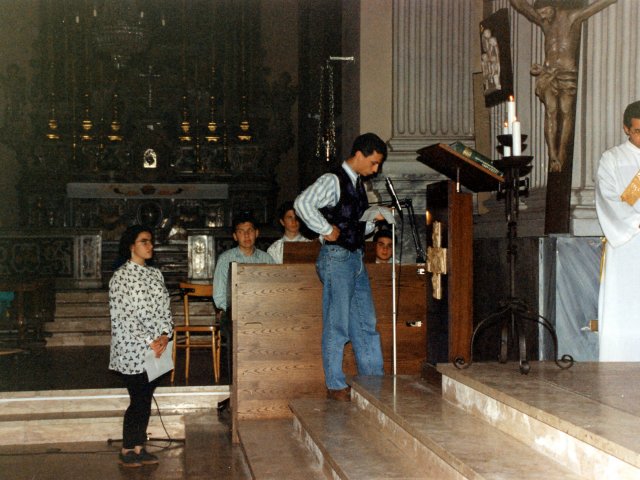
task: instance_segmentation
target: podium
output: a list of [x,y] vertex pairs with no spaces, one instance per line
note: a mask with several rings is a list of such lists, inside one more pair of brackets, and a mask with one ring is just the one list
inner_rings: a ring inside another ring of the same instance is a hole
[[461,186],[476,192],[497,190],[504,178],[443,144],[436,144],[419,150],[418,160],[451,179],[427,185],[427,270],[430,274],[431,282],[427,286],[427,361],[432,364],[452,362],[457,358],[471,360],[471,340],[473,332],[473,211],[472,194],[461,192]]

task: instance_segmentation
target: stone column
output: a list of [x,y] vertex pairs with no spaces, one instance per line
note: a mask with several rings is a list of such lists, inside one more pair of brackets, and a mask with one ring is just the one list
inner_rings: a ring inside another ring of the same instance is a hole
[[[423,216],[425,205],[426,183],[443,178],[416,160],[418,149],[436,143],[450,143],[458,140],[473,145],[474,140],[473,115],[472,58],[477,48],[478,28],[473,9],[468,0],[393,0],[393,94],[392,133],[389,157],[384,167],[383,175],[391,177],[400,198],[412,198],[418,218]],[[381,175],[374,183],[375,190],[382,193],[383,198],[388,198],[383,183],[385,179]]]

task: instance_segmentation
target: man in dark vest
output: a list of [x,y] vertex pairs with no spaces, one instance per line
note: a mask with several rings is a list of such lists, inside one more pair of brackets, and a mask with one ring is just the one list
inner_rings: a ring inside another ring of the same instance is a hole
[[[344,345],[351,340],[359,375],[383,375],[383,362],[379,335],[376,329],[376,316],[367,272],[363,260],[365,236],[374,230],[374,222],[361,222],[360,218],[368,207],[368,201],[361,178],[375,174],[387,156],[387,145],[375,134],[367,133],[355,138],[349,159],[331,173],[324,174],[298,196],[294,203],[295,212],[311,229],[319,234],[323,244],[316,263],[318,274],[323,286],[323,322],[322,347],[323,365],[328,398],[344,401],[350,401],[350,388],[347,384],[342,367]],[[380,214],[376,220],[383,220]]]

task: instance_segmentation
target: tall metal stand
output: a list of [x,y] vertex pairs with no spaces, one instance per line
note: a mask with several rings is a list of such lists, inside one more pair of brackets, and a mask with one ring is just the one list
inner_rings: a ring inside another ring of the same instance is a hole
[[[554,326],[545,318],[529,307],[525,301],[516,296],[515,287],[517,251],[517,226],[520,194],[528,194],[528,179],[520,180],[531,171],[533,156],[510,156],[494,161],[494,165],[504,172],[505,183],[503,188],[498,194],[498,198],[504,198],[507,227],[507,257],[509,268],[509,296],[499,304],[498,309],[481,321],[474,330],[471,341],[471,349],[468,363],[461,357],[454,358],[454,365],[458,368],[466,368],[473,363],[473,348],[476,337],[483,329],[496,324],[500,325],[501,333],[499,362],[507,363],[509,344],[517,339],[519,352],[519,369],[522,374],[529,373],[530,367],[527,357],[526,339],[524,326],[528,323],[541,325],[553,339],[554,361],[558,367],[563,369],[570,368],[574,362],[573,358],[566,354],[558,360],[558,342]],[[504,143],[504,139],[499,139]]]

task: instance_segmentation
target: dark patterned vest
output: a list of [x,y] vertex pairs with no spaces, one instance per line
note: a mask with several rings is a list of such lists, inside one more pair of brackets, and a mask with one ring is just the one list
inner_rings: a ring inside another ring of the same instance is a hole
[[341,166],[331,172],[338,177],[340,186],[340,197],[338,203],[333,207],[326,207],[320,210],[323,215],[331,225],[335,225],[341,230],[338,239],[334,242],[325,241],[326,244],[335,244],[351,251],[364,247],[364,236],[366,223],[359,220],[368,207],[368,201],[366,193],[360,177],[355,188],[346,171]]

